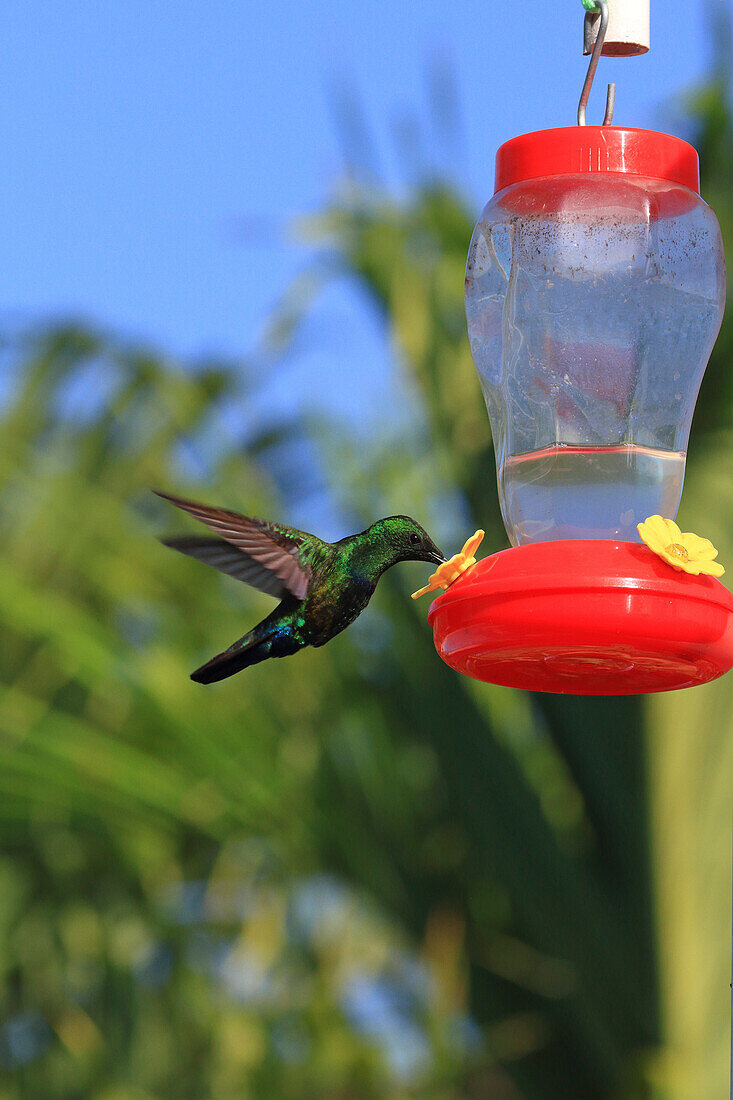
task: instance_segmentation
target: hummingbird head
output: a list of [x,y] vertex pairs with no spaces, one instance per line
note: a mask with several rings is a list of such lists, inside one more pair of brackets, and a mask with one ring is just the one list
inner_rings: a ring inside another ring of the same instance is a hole
[[391,558],[393,562],[409,560],[422,561],[439,565],[447,560],[441,551],[435,544],[421,525],[409,516],[391,516],[373,525],[372,529],[378,536],[381,543],[389,548]]

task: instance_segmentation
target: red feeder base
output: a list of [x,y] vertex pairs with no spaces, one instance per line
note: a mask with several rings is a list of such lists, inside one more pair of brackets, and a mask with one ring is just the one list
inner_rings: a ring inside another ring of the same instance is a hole
[[677,572],[643,545],[627,542],[570,540],[537,543],[506,550],[482,560],[434,601],[428,615],[439,654],[451,668],[482,681],[529,690],[582,695],[638,694],[676,689],[707,683],[733,668],[733,595],[715,578]]

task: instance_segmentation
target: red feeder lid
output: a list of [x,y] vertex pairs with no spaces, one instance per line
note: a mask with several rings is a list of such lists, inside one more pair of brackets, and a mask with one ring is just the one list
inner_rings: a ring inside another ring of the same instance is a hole
[[484,558],[433,602],[428,615],[439,654],[451,668],[483,681],[529,690],[582,695],[638,694],[683,688],[709,682],[733,668],[733,596],[715,577],[677,572],[642,544],[609,541],[563,540],[524,545]]
[[639,129],[608,126],[576,126],[532,132],[513,138],[499,148],[496,155],[495,193],[522,181],[560,175],[618,173],[662,180],[685,187],[699,194],[699,157],[693,146],[681,139],[664,133]]

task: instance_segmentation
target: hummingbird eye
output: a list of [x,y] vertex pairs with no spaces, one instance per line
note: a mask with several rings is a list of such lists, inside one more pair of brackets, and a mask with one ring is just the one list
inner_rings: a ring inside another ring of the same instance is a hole
[[418,545],[420,542],[420,536],[415,532],[410,533],[410,541],[412,545]]

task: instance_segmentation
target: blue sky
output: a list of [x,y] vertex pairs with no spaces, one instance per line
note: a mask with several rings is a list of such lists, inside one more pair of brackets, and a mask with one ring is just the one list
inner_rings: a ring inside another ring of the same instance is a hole
[[[75,314],[183,355],[245,354],[255,345],[268,311],[309,254],[285,239],[294,218],[317,209],[342,171],[342,148],[333,111],[333,86],[347,84],[362,102],[385,180],[394,184],[401,179],[392,136],[396,119],[410,113],[427,118],[428,70],[436,59],[453,71],[457,85],[462,135],[455,147],[444,147],[435,134],[428,140],[428,156],[450,166],[478,213],[491,191],[495,147],[520,131],[572,123],[586,64],[581,54],[582,12],[580,0],[528,4],[507,0],[353,2],[349,0],[191,2],[91,3],[87,0],[30,0],[4,8],[0,76],[0,138],[4,155],[0,183],[3,222],[0,300],[6,325]],[[605,81],[617,82],[617,123],[674,129],[674,98],[701,79],[710,63],[709,10],[729,0],[652,0],[652,52],[635,60],[603,60],[588,121],[600,118]],[[377,407],[383,398],[364,362],[384,370],[388,352],[377,322],[352,290],[330,290],[316,308],[312,338],[287,383],[292,394],[305,385],[327,396],[338,388],[346,411]]]

